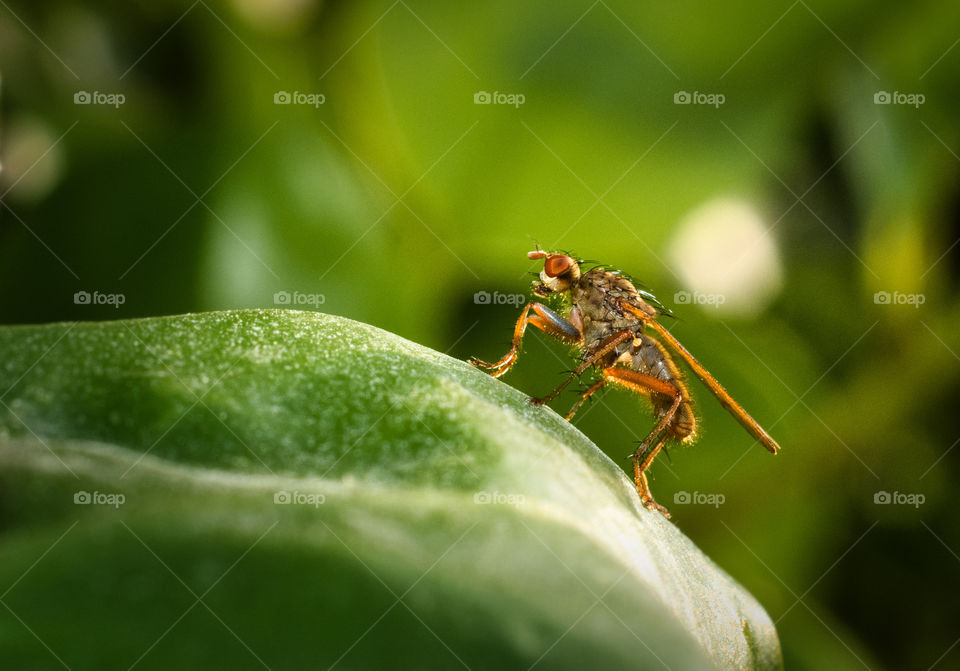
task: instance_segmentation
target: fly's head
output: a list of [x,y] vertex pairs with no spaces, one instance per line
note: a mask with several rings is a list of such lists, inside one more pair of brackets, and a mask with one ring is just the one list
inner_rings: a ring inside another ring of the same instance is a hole
[[533,290],[536,295],[544,297],[569,291],[572,285],[578,281],[580,277],[579,263],[572,257],[564,253],[543,251],[539,249],[527,253],[529,259],[544,259],[544,267],[539,276],[539,280],[533,283]]

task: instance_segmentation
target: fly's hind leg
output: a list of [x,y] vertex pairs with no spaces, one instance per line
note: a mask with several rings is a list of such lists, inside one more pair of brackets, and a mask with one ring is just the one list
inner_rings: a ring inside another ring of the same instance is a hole
[[634,370],[621,367],[609,367],[603,370],[604,379],[641,394],[648,396],[653,393],[659,393],[672,397],[673,401],[653,429],[629,458],[633,460],[635,481],[642,503],[649,509],[657,509],[669,519],[670,515],[666,508],[655,501],[650,490],[646,472],[649,467],[670,436],[668,430],[683,399],[682,391],[674,385]]
[[564,342],[575,343],[582,339],[581,329],[574,323],[565,319],[547,306],[540,303],[529,303],[524,308],[515,326],[511,347],[507,353],[496,362],[488,363],[472,357],[467,361],[473,365],[488,370],[493,377],[499,377],[509,371],[516,361],[521,341],[526,329],[527,325],[531,325]]
[[649,455],[645,457],[641,464],[641,459],[636,452],[630,457],[633,461],[634,469],[634,476],[639,495],[644,506],[649,509],[656,509],[669,519],[671,516],[667,508],[654,500],[649,485],[646,473],[646,469],[663,446],[667,439],[666,435],[657,442],[653,449],[649,450]]

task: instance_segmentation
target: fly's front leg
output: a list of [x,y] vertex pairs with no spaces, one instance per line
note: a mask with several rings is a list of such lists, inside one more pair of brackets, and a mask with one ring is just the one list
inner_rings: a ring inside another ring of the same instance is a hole
[[527,325],[531,325],[564,342],[576,343],[582,340],[582,322],[578,319],[579,313],[572,315],[575,321],[569,321],[542,303],[531,303],[526,305],[516,323],[510,350],[500,359],[493,363],[486,363],[472,356],[468,361],[473,365],[488,370],[493,377],[499,377],[506,373],[516,362],[522,338],[525,332]]
[[657,509],[669,519],[670,515],[665,507],[655,501],[649,487],[646,471],[664,445],[670,434],[666,433],[678,410],[683,399],[682,391],[672,384],[634,370],[620,367],[610,367],[604,370],[604,379],[620,385],[631,390],[648,396],[652,393],[664,394],[673,398],[671,405],[661,417],[657,424],[629,458],[633,460],[636,485],[643,505],[649,509]]

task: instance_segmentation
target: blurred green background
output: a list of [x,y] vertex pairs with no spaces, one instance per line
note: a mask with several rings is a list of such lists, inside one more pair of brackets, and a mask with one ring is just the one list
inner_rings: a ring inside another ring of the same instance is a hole
[[[0,3],[0,92],[0,321],[8,323],[111,319],[247,307],[300,307],[349,316],[461,358],[501,356],[536,265],[523,256],[535,242],[623,268],[649,286],[679,317],[670,328],[779,441],[785,450],[775,459],[760,449],[695,381],[704,435],[698,444],[658,458],[651,486],[682,529],[761,601],[777,622],[788,668],[959,668],[960,530],[949,502],[960,481],[960,423],[953,414],[960,385],[960,126],[957,122],[960,8],[946,3],[789,2],[728,4],[595,2],[458,5],[421,1],[325,3],[308,0],[187,2]],[[642,401],[613,390],[580,412],[576,424],[619,464],[653,422]],[[549,391],[572,362],[564,348],[536,334],[506,382],[535,395]],[[571,391],[552,404],[563,414],[576,397]]]

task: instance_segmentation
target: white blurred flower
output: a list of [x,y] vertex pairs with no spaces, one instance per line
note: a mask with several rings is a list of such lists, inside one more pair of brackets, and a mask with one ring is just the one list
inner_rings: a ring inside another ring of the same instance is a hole
[[[692,293],[689,302],[700,304],[702,309],[730,315],[747,316],[759,313],[782,287],[782,268],[776,241],[756,208],[744,199],[726,197],[709,201],[687,214],[680,222],[668,248],[671,266],[677,269],[685,289]],[[722,297],[723,300],[697,300],[698,297]]]
[[13,121],[7,130],[4,144],[0,149],[0,159],[2,166],[0,173],[0,192],[20,201],[33,201],[40,200],[50,192],[60,179],[63,169],[63,155],[61,146],[52,128],[45,122],[38,119],[30,118]]
[[320,3],[316,0],[230,0],[235,12],[242,18],[248,22],[250,26],[267,33],[282,34],[293,32],[306,25],[311,15],[318,11]]

